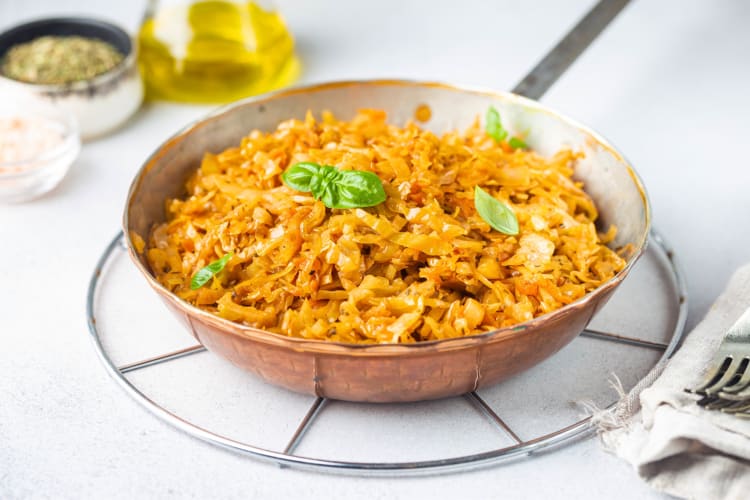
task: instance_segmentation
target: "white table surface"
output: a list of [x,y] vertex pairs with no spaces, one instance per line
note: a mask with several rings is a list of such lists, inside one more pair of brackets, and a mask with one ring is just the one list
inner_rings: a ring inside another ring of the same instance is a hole
[[[594,438],[536,458],[473,472],[432,477],[396,479],[343,477],[281,469],[204,444],[162,424],[126,396],[105,374],[88,340],[84,311],[85,290],[95,261],[118,228],[124,199],[130,180],[148,154],[175,130],[206,113],[209,108],[149,103],[127,125],[109,137],[88,143],[68,176],[54,192],[26,205],[0,206],[0,398],[0,498],[255,498],[272,497],[460,498],[469,497],[544,498],[658,498],[628,466],[604,452]],[[640,0],[631,5],[549,92],[542,101],[601,132],[624,151],[644,179],[654,208],[654,223],[674,246],[687,274],[690,297],[689,329],[705,314],[735,268],[750,260],[750,164],[746,153],[750,116],[750,29],[750,1]],[[590,7],[591,1],[542,2],[436,1],[383,0],[366,2],[277,0],[294,33],[305,65],[304,82],[357,78],[388,77],[453,81],[507,90]],[[144,2],[0,0],[0,29],[34,17],[75,13],[108,18],[134,31]]]

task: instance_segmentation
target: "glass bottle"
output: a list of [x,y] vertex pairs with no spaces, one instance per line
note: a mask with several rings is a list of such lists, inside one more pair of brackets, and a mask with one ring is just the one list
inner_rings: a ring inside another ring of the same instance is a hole
[[294,41],[280,14],[260,0],[248,1],[210,0],[186,1],[150,0],[139,33],[139,60],[149,98],[198,103],[222,103],[261,93],[290,84],[297,78],[300,68],[299,62],[294,52]]

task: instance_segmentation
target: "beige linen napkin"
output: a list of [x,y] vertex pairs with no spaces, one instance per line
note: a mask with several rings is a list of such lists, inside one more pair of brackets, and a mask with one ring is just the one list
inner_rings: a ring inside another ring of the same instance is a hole
[[698,326],[687,335],[682,346],[667,364],[659,365],[611,410],[595,414],[594,418],[599,426],[601,438],[605,448],[632,464],[643,479],[657,490],[684,498],[707,499],[750,499],[750,419],[702,409],[695,404],[697,397],[684,392],[683,388],[697,386],[710,368],[710,362],[726,331],[750,305],[750,263],[737,270],[727,288]]

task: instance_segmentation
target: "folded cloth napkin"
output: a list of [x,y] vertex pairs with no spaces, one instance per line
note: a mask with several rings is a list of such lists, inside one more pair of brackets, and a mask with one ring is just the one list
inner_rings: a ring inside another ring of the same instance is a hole
[[708,499],[750,499],[750,419],[704,409],[696,405],[697,396],[683,392],[684,388],[698,386],[710,368],[712,358],[728,329],[750,305],[750,263],[737,270],[727,288],[698,326],[687,335],[682,346],[670,360],[657,366],[612,409],[594,415],[605,448],[632,464],[640,476],[655,489],[683,498]]

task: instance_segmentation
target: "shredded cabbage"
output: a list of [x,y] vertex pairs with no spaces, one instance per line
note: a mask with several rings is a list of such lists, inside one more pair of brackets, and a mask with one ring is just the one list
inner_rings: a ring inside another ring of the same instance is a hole
[[[147,259],[157,279],[183,300],[227,319],[288,336],[353,343],[408,343],[470,335],[524,322],[573,302],[599,286],[623,268],[626,262],[605,244],[615,238],[615,227],[600,235],[594,226],[598,209],[572,176],[579,153],[564,149],[549,159],[526,150],[513,150],[489,138],[477,122],[464,133],[449,132],[440,137],[413,124],[400,127],[387,124],[384,111],[367,109],[359,112],[351,121],[340,121],[328,112],[317,122],[310,112],[304,121],[288,120],[271,133],[252,131],[240,144],[217,155],[207,153],[198,169],[187,183],[187,198],[166,200],[167,222],[153,228],[146,251]],[[308,193],[299,193],[281,183],[280,174],[292,164],[303,161],[377,173],[388,196],[384,203],[367,209],[328,209]],[[509,236],[494,230],[479,216],[472,202],[476,185],[512,208],[519,222],[519,235]],[[204,266],[231,251],[234,255],[223,270],[199,290],[190,290],[191,276]]]

